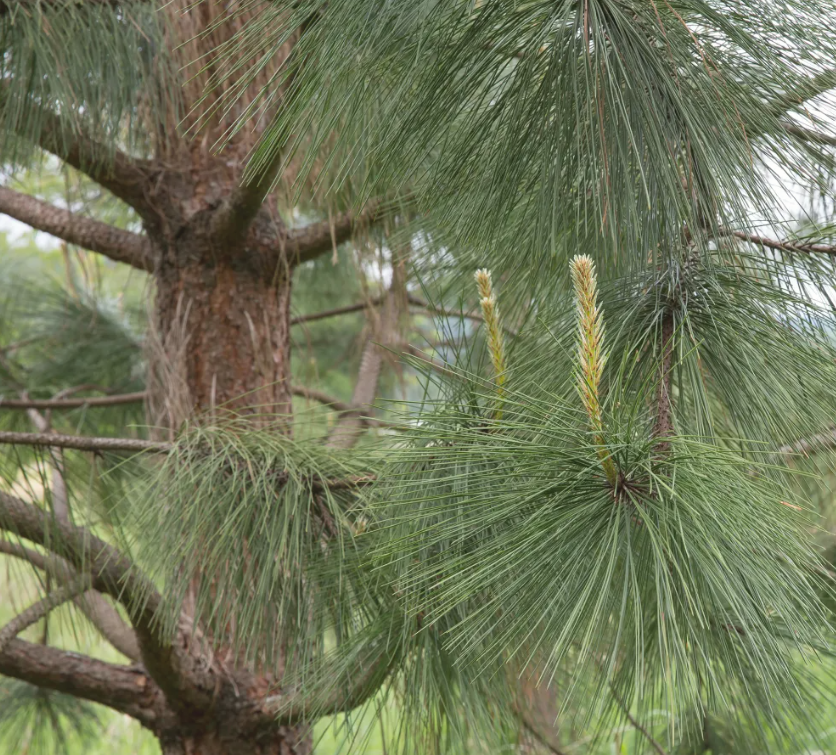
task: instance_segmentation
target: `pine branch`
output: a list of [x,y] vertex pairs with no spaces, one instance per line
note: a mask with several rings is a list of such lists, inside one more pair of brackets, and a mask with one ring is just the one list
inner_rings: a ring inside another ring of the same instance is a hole
[[0,17],[10,13],[12,10],[19,9],[35,8],[39,5],[44,6],[60,7],[69,5],[110,6],[117,7],[124,4],[124,0],[16,0],[0,0]]
[[354,660],[354,667],[348,673],[342,663],[332,674],[323,669],[318,678],[332,681],[327,691],[294,690],[266,697],[262,702],[262,709],[280,725],[290,726],[325,716],[349,712],[371,699],[378,691],[394,666],[397,655],[393,652],[388,641],[375,640],[368,648],[362,649]]
[[629,710],[617,694],[612,684],[609,683],[610,690],[613,698],[621,709],[627,719],[630,723],[648,742],[652,748],[656,751],[657,755],[669,755],[663,747],[635,717],[633,717]]
[[70,243],[103,255],[115,261],[128,264],[135,268],[151,272],[153,268],[152,252],[149,241],[144,237],[74,213],[54,206],[28,195],[0,186],[0,212],[28,225]]
[[[119,438],[75,436],[46,433],[27,433],[2,431],[0,435],[0,444],[24,445],[48,448],[64,448],[92,452],[130,452],[135,453],[146,452],[164,454],[172,452],[176,445],[172,443]],[[369,483],[374,479],[370,477],[330,479],[325,481],[313,480],[311,484],[314,492],[320,492],[327,488],[332,490],[358,487]],[[2,507],[0,507],[0,517],[2,514]]]
[[549,751],[553,755],[566,755],[565,751],[560,749],[536,728],[521,709],[517,708],[515,712],[519,721],[522,726],[538,743]]
[[[133,661],[139,661],[141,657],[137,638],[133,631],[123,620],[114,607],[107,602],[102,594],[92,589],[73,599],[74,603],[103,637],[119,652]],[[79,573],[69,565],[66,560],[52,554],[44,554],[19,544],[0,539],[0,553],[26,561],[36,568],[63,582],[71,580]]]
[[836,146],[836,136],[834,136],[810,129],[791,123],[785,123],[781,125],[786,132],[801,139],[815,144],[831,146]]
[[419,348],[412,344],[407,343],[402,345],[403,351],[434,371],[448,377],[459,377],[457,373],[446,364],[434,359],[426,354]]
[[809,438],[801,439],[783,446],[778,449],[778,453],[783,456],[796,455],[802,455],[806,457],[819,452],[836,448],[836,427]]
[[357,409],[370,407],[375,399],[383,363],[382,349],[391,344],[396,337],[397,325],[397,313],[393,294],[391,290],[387,296],[380,319],[380,334],[373,334],[368,338],[364,347],[352,397],[351,406],[356,408],[353,412],[347,412],[342,414],[329,436],[327,443],[329,447],[348,448],[354,445],[367,425]]
[[0,432],[0,444],[12,444],[45,447],[63,448],[94,452],[130,452],[137,453],[145,451],[156,453],[169,453],[173,447],[171,443],[122,438],[91,437],[41,433]]
[[0,629],[0,656],[11,641],[27,628],[43,618],[54,609],[65,603],[78,597],[89,589],[90,583],[89,576],[76,576],[75,579],[50,593],[16,616]]
[[[386,299],[382,295],[366,301],[314,313],[297,316],[291,319],[291,325],[296,325],[343,315],[365,310],[373,306],[378,306]],[[409,294],[407,300],[409,305],[443,317],[467,319],[480,323],[485,320],[482,315],[474,312],[458,312],[435,306],[417,296]],[[517,332],[503,324],[502,329],[506,334],[515,337]]]
[[[40,111],[39,118],[41,127],[36,139],[38,146],[84,174],[137,211],[142,217],[154,217],[154,211],[146,195],[153,179],[159,172],[159,166],[155,161],[135,159],[120,151],[98,143],[86,134],[79,131],[78,125],[72,128],[56,114],[30,102],[29,107]],[[6,106],[7,86],[0,83],[0,113]],[[22,138],[27,139],[27,133],[19,133]]]
[[[108,395],[99,397],[84,397],[68,399],[0,399],[0,409],[12,409],[25,410],[29,409],[46,410],[71,410],[79,408],[96,407],[108,407],[141,402],[146,398],[147,392],[142,391],[133,393]],[[339,412],[358,412],[361,408],[342,401],[319,390],[300,386],[291,386],[291,393],[301,397],[311,399],[328,406]],[[371,417],[362,417],[363,422],[372,427],[387,427],[391,424]],[[132,448],[126,450],[136,450]]]
[[372,200],[361,213],[346,212],[328,221],[322,221],[288,231],[283,243],[285,255],[290,264],[296,265],[310,261],[330,251],[351,238],[357,229],[375,222],[380,214],[381,202]]
[[788,240],[777,240],[736,230],[721,228],[719,232],[721,236],[732,237],[781,252],[801,254],[809,254],[818,253],[836,256],[836,245],[818,244],[806,244]]
[[60,399],[61,398],[45,399],[0,399],[0,409],[26,409],[49,410],[69,410],[86,407],[107,407],[142,402],[146,397],[147,393],[142,391],[128,394],[116,394],[97,397],[87,397]]
[[366,302],[362,302],[304,315],[297,316],[291,319],[290,324],[296,325],[356,312],[363,311],[372,306],[379,306],[385,299],[384,295],[373,298]]
[[329,407],[338,412],[358,414],[360,420],[366,425],[370,427],[395,427],[396,425],[371,417],[362,415],[363,408],[344,402],[321,391],[300,386],[291,386],[291,394],[316,401]]
[[[158,634],[159,626],[154,616],[162,599],[155,587],[124,555],[83,528],[57,520],[46,512],[0,490],[0,528],[32,542],[65,559],[80,573],[90,575],[93,588],[110,596],[124,606],[136,631],[145,664],[161,686],[165,687],[161,680],[172,682],[176,675],[171,667],[171,649],[164,646]],[[47,438],[63,437],[46,435]]]
[[802,105],[806,102],[819,96],[836,87],[836,68],[823,71],[807,80],[793,93],[780,96],[768,105],[770,112],[777,116],[784,115],[794,107]]
[[[110,605],[100,593],[90,590],[74,601],[99,633],[118,650],[132,660],[136,661],[140,660],[141,655],[137,638],[134,632],[122,619],[114,607]],[[61,522],[70,523],[70,507],[67,486],[65,481],[63,452],[59,449],[51,448],[49,452],[52,459],[51,484],[52,492],[52,512]],[[51,435],[56,434],[49,421],[36,408],[28,408],[27,412],[39,432]],[[50,561],[61,563],[64,581],[75,578],[75,571],[62,559],[52,556]],[[55,398],[66,396],[74,390],[81,390],[89,386],[79,386],[74,389],[67,389],[59,393]]]
[[0,674],[19,679],[39,687],[56,691],[101,704],[128,715],[151,727],[160,725],[162,716],[166,715],[165,704],[159,689],[141,666],[128,666],[111,664],[75,653],[61,650],[44,645],[13,639],[0,654]]

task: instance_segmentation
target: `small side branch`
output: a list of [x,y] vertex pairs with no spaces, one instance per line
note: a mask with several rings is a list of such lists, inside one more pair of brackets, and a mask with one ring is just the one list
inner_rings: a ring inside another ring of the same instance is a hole
[[762,236],[748,233],[743,231],[721,228],[719,232],[721,236],[731,237],[777,251],[795,254],[822,254],[836,256],[836,245],[820,244],[806,244],[790,240],[777,240]]
[[628,721],[648,742],[657,755],[668,755],[667,751],[660,744],[640,722],[632,715],[627,707],[622,701],[611,684],[610,685],[611,694]]
[[[264,714],[282,725],[291,726],[325,716],[353,710],[366,702],[374,696],[384,683],[396,661],[397,655],[386,641],[377,641],[357,653],[350,671],[342,664],[330,675],[325,668],[320,678],[330,681],[326,690],[313,692],[294,690],[267,697],[261,702]],[[340,679],[334,681],[335,676]]]
[[304,315],[293,317],[290,322],[291,326],[329,318],[366,310],[369,306],[378,306],[384,301],[385,297],[378,296],[366,302],[362,302]]
[[401,346],[405,353],[414,358],[417,362],[442,375],[449,377],[460,377],[457,373],[446,364],[432,358],[415,345],[406,343]]
[[808,142],[815,144],[829,146],[836,146],[836,136],[827,134],[790,123],[785,123],[781,125],[787,133]]
[[321,391],[300,386],[291,386],[291,394],[313,400],[329,407],[337,412],[358,414],[360,419],[367,427],[396,427],[397,425],[380,420],[367,416],[362,415],[363,408],[352,404],[344,402]]
[[776,98],[768,107],[769,111],[774,115],[779,117],[784,115],[791,110],[823,94],[836,87],[836,68],[830,68],[810,77],[791,93]]
[[0,629],[0,656],[11,641],[27,628],[43,618],[55,608],[77,597],[90,588],[89,576],[80,576],[44,597],[15,617]]
[[142,452],[167,453],[172,450],[173,444],[165,442],[159,442],[136,439],[76,436],[46,433],[3,432],[0,435],[0,444],[11,444],[32,446],[48,448],[49,447],[71,449],[93,452],[126,452],[137,453]]
[[[33,8],[40,4],[41,5],[59,7],[67,5],[67,0],[0,0],[0,18],[9,13],[14,9],[28,7]],[[90,6],[111,6],[116,7],[124,1],[122,0],[83,0],[83,3]]]
[[0,187],[0,212],[28,225],[70,243],[103,255],[115,261],[124,263],[145,271],[153,271],[152,253],[149,241],[144,237],[74,213],[57,207],[30,196],[5,187]]
[[[107,641],[117,650],[132,661],[139,661],[141,656],[136,636],[132,629],[126,624],[117,611],[98,591],[90,590],[73,598],[73,602]],[[67,561],[53,554],[45,554],[27,547],[21,544],[0,538],[0,553],[26,561],[34,567],[45,572],[60,582],[66,582],[77,576],[78,572],[69,565]]]
[[832,428],[824,432],[808,438],[799,439],[793,443],[787,444],[778,449],[778,453],[783,456],[801,455],[807,457],[818,452],[833,450],[836,446],[836,428]]
[[143,402],[148,394],[143,391],[133,393],[102,396],[58,399],[0,399],[0,409],[70,410],[79,408],[108,407]]

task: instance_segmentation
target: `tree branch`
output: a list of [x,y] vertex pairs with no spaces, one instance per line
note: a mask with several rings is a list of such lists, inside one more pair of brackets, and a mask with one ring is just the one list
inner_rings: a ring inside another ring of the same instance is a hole
[[373,223],[380,215],[381,205],[380,201],[371,201],[361,213],[346,212],[329,221],[324,221],[288,231],[284,241],[284,251],[290,264],[297,265],[314,259],[350,239],[357,228]]
[[[414,295],[408,295],[408,301],[410,305],[424,309],[430,313],[446,317],[466,319],[482,323],[484,319],[481,313],[471,312],[457,312],[433,305]],[[503,325],[503,331],[514,338],[518,335],[516,331],[508,327]]]
[[158,728],[165,713],[165,704],[159,689],[141,666],[125,666],[107,663],[78,654],[14,639],[0,654],[0,673],[45,688],[101,704],[131,716],[151,728]]
[[809,142],[822,145],[832,146],[836,146],[836,137],[791,123],[783,123],[782,126],[785,131],[791,135],[795,136]]
[[[77,598],[75,602],[97,631],[118,650],[131,659],[137,661],[141,658],[138,641],[133,631],[122,619],[114,607],[107,603],[103,595],[93,590],[88,590],[84,595]],[[62,449],[49,448],[52,469],[51,471],[52,513],[59,521],[70,523],[70,509],[68,492],[64,472],[65,467]],[[77,577],[77,573],[64,560],[52,555],[45,563],[53,567],[49,574],[60,570],[63,581],[71,580]],[[55,435],[48,419],[35,408],[27,408],[27,413],[40,433]]]
[[70,243],[101,254],[115,261],[128,264],[135,268],[151,272],[153,268],[151,245],[145,237],[56,207],[33,197],[4,187],[0,187],[0,212],[28,225]]
[[144,451],[155,453],[169,453],[173,447],[172,443],[120,438],[75,436],[46,433],[26,433],[1,431],[0,436],[0,444],[12,444],[45,447],[63,448],[94,452],[129,452],[138,453]]
[[798,106],[836,87],[836,68],[824,71],[806,80],[795,92],[782,95],[768,105],[770,112],[777,116],[782,116],[794,107]]
[[[0,17],[9,13],[16,8],[26,8],[26,6],[34,7],[39,4],[42,5],[59,7],[68,5],[67,0],[0,0]],[[83,4],[91,6],[111,6],[116,7],[121,4],[123,4],[123,0],[83,0]]]
[[[137,639],[132,629],[126,624],[113,606],[109,604],[100,592],[90,590],[72,600],[76,606],[84,614],[99,633],[117,650],[132,661],[140,661],[141,655]],[[44,554],[19,544],[0,538],[0,553],[24,560],[58,580],[65,582],[74,578],[79,573],[63,559],[53,554]]]
[[[397,655],[390,647],[391,643],[382,639],[372,640],[368,647],[358,649],[353,665],[354,674],[347,674],[344,663],[337,662],[339,668],[330,674],[324,668],[319,678],[331,682],[326,690],[312,693],[308,690],[296,690],[266,697],[261,704],[265,714],[277,721],[279,725],[291,726],[325,716],[353,710],[373,697],[380,688],[394,665]],[[337,681],[333,681],[335,676],[340,677]]]
[[[161,597],[152,583],[121,553],[83,528],[59,521],[47,513],[0,490],[0,528],[15,534],[45,548],[66,560],[80,573],[90,574],[93,588],[112,597],[125,607],[136,631],[145,665],[164,689],[164,681],[171,682],[174,673],[170,667],[171,648],[164,645],[159,636],[155,613],[161,604]],[[46,436],[50,441],[63,436]]]
[[652,748],[656,751],[657,755],[669,755],[661,745],[637,719],[631,715],[630,711],[617,694],[615,689],[611,683],[609,683],[610,690],[613,698],[621,709],[627,719],[630,723],[648,742]]
[[360,302],[345,306],[304,315],[293,317],[290,322],[291,326],[333,317],[365,310],[369,307],[380,305],[384,300],[385,296],[378,296],[366,302]]
[[806,457],[821,451],[833,450],[836,446],[836,427],[811,437],[798,440],[793,443],[786,444],[778,449],[778,453],[783,456],[794,455],[802,455]]
[[439,373],[448,377],[458,377],[457,373],[445,364],[434,359],[426,354],[416,346],[407,343],[402,346],[404,352],[411,356],[434,371]]
[[761,236],[731,229],[721,228],[719,232],[721,236],[732,237],[778,251],[800,254],[818,253],[836,256],[836,245],[818,244],[807,244],[786,240],[776,240]]
[[90,407],[105,407],[142,402],[146,397],[147,393],[143,391],[134,393],[109,395],[97,397],[84,397],[68,399],[0,399],[0,409],[26,409],[49,410],[67,410]]
[[523,711],[519,709],[515,711],[522,727],[538,742],[550,752],[554,755],[566,755],[565,751],[562,750],[548,738],[536,728]]
[[[291,393],[294,395],[317,401],[333,409],[334,411],[346,413],[362,413],[362,408],[342,401],[318,390],[299,386],[291,386]],[[360,414],[359,418],[363,423],[369,427],[397,427],[396,424],[387,422],[368,416]]]
[[314,400],[325,405],[329,406],[336,411],[341,412],[355,412],[359,410],[359,407],[353,405],[342,401],[318,390],[299,386],[291,386],[291,394]]
[[[99,397],[85,397],[70,399],[0,399],[0,409],[14,409],[25,410],[29,409],[46,410],[68,410],[91,407],[106,407],[141,402],[146,398],[147,393],[143,391],[134,393],[110,395]],[[291,391],[293,395],[314,400],[328,406],[339,412],[355,412],[361,409],[316,389],[299,386],[292,386]],[[363,421],[370,426],[389,426],[389,424],[371,417],[362,417]]]
[[16,616],[0,629],[0,656],[11,641],[15,638],[24,630],[44,617],[56,607],[79,596],[90,588],[90,578],[86,575],[77,577],[73,580],[47,595]]
[[[84,174],[137,211],[142,217],[154,217],[154,211],[145,195],[153,179],[160,172],[156,161],[135,159],[116,149],[98,143],[85,134],[63,122],[59,116],[29,100],[26,106],[39,110],[41,127],[35,142],[43,149]],[[0,111],[7,107],[8,84],[0,84]],[[27,138],[26,133],[21,133],[20,137]]]
[[349,448],[356,443],[367,424],[360,415],[358,408],[364,410],[372,405],[376,395],[383,362],[382,348],[389,346],[397,339],[397,314],[394,296],[394,291],[390,291],[387,295],[380,321],[379,344],[373,333],[367,340],[363,350],[350,406],[354,408],[353,412],[343,413],[340,417],[328,438],[327,445],[334,448]]

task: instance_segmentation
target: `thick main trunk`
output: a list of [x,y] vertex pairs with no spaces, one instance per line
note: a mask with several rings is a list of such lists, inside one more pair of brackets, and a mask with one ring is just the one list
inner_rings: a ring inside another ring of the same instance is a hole
[[278,266],[269,271],[224,261],[216,262],[202,255],[199,259],[182,266],[162,266],[156,275],[156,329],[149,339],[149,357],[152,367],[150,411],[153,426],[176,430],[184,420],[195,414],[218,415],[225,412],[271,415],[273,422],[276,415],[289,415],[291,411],[289,329],[290,272]]
[[[257,253],[245,250],[230,259],[218,256],[210,240],[199,244],[200,234],[190,234],[187,222],[185,235],[189,242],[173,249],[159,242],[154,323],[148,336],[149,382],[149,411],[152,424],[172,436],[187,418],[206,423],[232,413],[248,416],[256,425],[275,425],[277,432],[284,432],[291,411],[289,326],[291,271],[280,261],[265,262]],[[264,726],[256,732],[245,718],[239,718],[238,704],[251,695],[248,687],[267,688],[246,671],[224,661],[218,672],[223,687],[205,709],[185,708],[170,700],[179,726],[157,733],[164,755],[309,755],[312,741],[305,727]],[[225,656],[223,638],[215,638],[220,646],[216,653],[206,650],[206,666],[213,665],[216,658]]]
[[161,739],[162,755],[309,755],[312,751],[310,737],[301,735],[298,729],[283,728],[266,736],[238,737],[230,735],[225,736],[215,732],[202,733],[197,735],[184,732],[181,737],[175,732]]

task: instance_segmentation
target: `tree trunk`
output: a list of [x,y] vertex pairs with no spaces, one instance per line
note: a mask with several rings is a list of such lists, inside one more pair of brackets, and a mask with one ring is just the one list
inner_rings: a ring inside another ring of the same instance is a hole
[[149,385],[151,425],[175,431],[186,418],[201,414],[213,417],[232,412],[260,415],[260,422],[280,422],[276,415],[289,416],[291,412],[289,318],[291,272],[278,263],[272,269],[225,260],[217,261],[202,255],[185,266],[163,265],[156,275],[156,329],[149,339],[149,360],[153,367]]
[[[266,259],[258,250],[245,248],[235,255],[220,257],[215,253],[211,237],[197,244],[187,222],[184,236],[193,240],[172,250],[158,241],[158,262],[155,272],[156,294],[154,320],[147,341],[149,364],[149,409],[152,425],[172,437],[187,419],[200,422],[222,420],[224,415],[245,415],[258,426],[275,425],[280,432],[288,428],[291,411],[290,374],[290,299],[292,270],[280,259]],[[157,732],[164,755],[307,755],[312,751],[308,727],[267,726],[256,731],[238,715],[236,704],[249,696],[249,682],[266,689],[270,681],[253,679],[252,673],[229,662],[223,638],[217,638],[216,652],[205,651],[207,666],[224,657],[220,674],[227,689],[216,696],[206,710],[184,709],[169,699],[175,712],[176,726]]]
[[180,737],[175,733],[160,740],[163,755],[309,755],[312,751],[310,736],[301,735],[297,729],[284,727],[268,736],[239,737],[225,736],[214,731],[204,734],[184,734]]

